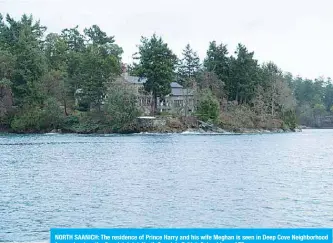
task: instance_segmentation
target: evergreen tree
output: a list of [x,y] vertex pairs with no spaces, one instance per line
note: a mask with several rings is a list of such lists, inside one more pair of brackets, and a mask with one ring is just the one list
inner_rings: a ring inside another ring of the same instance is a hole
[[11,54],[15,56],[15,66],[12,77],[12,87],[14,95],[14,100],[15,104],[20,106],[26,103],[35,103],[33,102],[41,103],[42,101],[38,88],[41,77],[43,76],[47,69],[47,65],[45,56],[42,50],[42,38],[46,28],[40,25],[39,21],[34,21],[32,16],[23,15],[19,21],[15,21],[9,14],[6,18],[7,24],[1,24],[2,33],[1,31],[2,39],[5,43],[4,46]]
[[245,46],[241,44],[238,44],[237,49],[235,53],[237,58],[231,57],[230,67],[229,94],[229,99],[238,101],[238,103],[247,103],[254,97],[255,89],[258,84],[259,76],[259,68],[257,62],[253,57],[255,52],[249,52]]
[[183,56],[181,60],[180,59],[180,64],[178,68],[178,79],[181,85],[185,86],[183,87],[187,87],[192,83],[193,83],[196,77],[197,77],[200,70],[200,60],[196,52],[194,51],[193,50],[189,44],[187,44],[182,54]]
[[210,42],[206,57],[203,64],[206,71],[215,73],[220,81],[223,82],[225,91],[229,94],[229,92],[230,94],[232,89],[229,78],[230,74],[230,58],[228,55],[229,53],[227,49],[227,46],[223,44],[217,45],[215,41],[211,41],[213,42]]
[[153,114],[157,109],[157,97],[163,98],[171,92],[170,83],[174,80],[174,76],[175,67],[177,62],[177,58],[170,49],[166,43],[159,37],[154,34],[150,39],[142,37],[141,42],[139,49],[138,56],[135,58],[139,60],[138,67],[138,72],[141,77],[148,78],[144,86],[147,92],[152,92],[154,100],[153,107]]

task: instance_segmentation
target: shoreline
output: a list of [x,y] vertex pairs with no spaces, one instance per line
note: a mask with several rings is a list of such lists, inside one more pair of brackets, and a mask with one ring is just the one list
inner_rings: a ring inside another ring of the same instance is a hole
[[[37,132],[28,132],[20,133],[2,130],[0,131],[0,135],[9,134],[9,135],[13,134],[20,135],[28,135],[32,134],[39,135],[67,135],[71,134],[84,135],[140,135],[169,134],[192,135],[251,135],[270,134],[274,134],[293,133],[302,132],[303,129],[298,128],[294,130],[286,129],[288,130],[278,129],[270,129],[272,130],[264,129],[249,129],[243,128],[238,131],[226,130],[220,128],[217,130],[211,130],[206,131],[202,129],[196,129],[190,128],[188,129],[170,129],[162,130],[156,129],[142,131],[124,132],[92,132],[86,133],[61,131],[61,129],[56,129],[49,131],[41,132],[43,131]],[[306,129],[318,129],[316,128],[303,128]]]

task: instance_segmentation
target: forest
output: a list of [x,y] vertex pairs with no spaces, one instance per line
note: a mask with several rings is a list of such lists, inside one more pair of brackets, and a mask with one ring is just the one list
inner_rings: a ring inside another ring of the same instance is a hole
[[[4,16],[0,15],[0,130],[20,133],[35,132],[46,132],[57,129],[67,132],[87,133],[94,132],[120,132],[128,130],[141,112],[137,105],[135,94],[129,89],[114,84],[115,79],[122,73],[122,57],[123,49],[116,42],[116,37],[108,34],[95,24],[80,31],[79,26],[64,29],[59,33],[48,33],[46,27],[29,15],[24,15],[19,19],[14,19],[8,14]],[[186,87],[195,88],[197,92],[197,108],[195,114],[188,114],[201,120],[213,123],[225,129],[234,130],[241,128],[257,128],[270,129],[275,128],[294,129],[299,125],[311,127],[328,127],[332,125],[333,101],[333,84],[330,78],[319,77],[313,80],[300,77],[282,70],[273,62],[260,63],[246,46],[240,43],[234,53],[229,53],[227,45],[213,40],[207,44],[207,53],[204,60],[200,60],[196,52],[189,44],[185,46],[181,56],[177,57],[164,40],[158,35],[138,39],[138,51],[132,55],[134,61],[129,68],[131,74],[146,78],[145,90],[151,93],[155,101],[152,107],[152,115],[158,115],[156,97],[162,98],[170,93],[170,83],[176,81]],[[76,103],[77,90],[82,92],[82,102]]]

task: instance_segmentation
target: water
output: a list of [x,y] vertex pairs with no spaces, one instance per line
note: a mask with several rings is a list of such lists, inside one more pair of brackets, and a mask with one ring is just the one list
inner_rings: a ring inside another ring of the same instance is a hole
[[39,242],[48,240],[50,227],[228,227],[333,227],[333,130],[306,130],[300,133],[254,135],[136,135],[122,136],[118,135],[100,136],[74,135],[0,135],[0,241],[6,242],[17,241]]

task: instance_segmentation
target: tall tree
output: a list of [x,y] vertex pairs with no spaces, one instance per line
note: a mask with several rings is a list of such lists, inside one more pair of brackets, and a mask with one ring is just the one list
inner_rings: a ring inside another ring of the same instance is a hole
[[51,33],[46,36],[44,43],[44,52],[48,62],[48,65],[49,69],[67,71],[67,66],[68,52],[69,48],[65,40],[59,35],[55,33]]
[[71,50],[75,52],[80,52],[84,50],[85,48],[85,39],[84,35],[81,34],[78,28],[78,26],[73,27],[75,28],[69,28],[71,29],[65,28],[67,29],[62,30],[61,35],[65,42],[67,43],[69,50]]
[[114,43],[114,38],[113,36],[109,36],[105,33],[107,32],[102,31],[99,26],[95,25],[93,25],[89,28],[85,28],[84,31],[85,34],[88,38],[88,42],[92,44],[99,45],[104,45],[108,43]]
[[331,110],[333,103],[333,85],[330,81],[326,86],[325,89],[324,99],[324,103],[326,107],[327,112],[328,111],[332,111]]
[[153,105],[153,114],[157,109],[157,97],[163,98],[171,92],[170,84],[174,79],[174,74],[175,68],[177,61],[177,57],[173,53],[166,43],[159,37],[154,34],[151,38],[141,37],[141,43],[139,46],[139,50],[135,58],[139,60],[138,67],[138,72],[141,77],[148,78],[144,86],[147,92],[152,92],[154,100]]
[[11,109],[12,107],[12,82],[11,82],[14,69],[15,65],[15,58],[12,54],[7,51],[4,51],[0,49],[0,126],[1,124],[3,119]]
[[113,77],[120,74],[120,68],[119,61],[116,57],[112,55],[104,56],[100,49],[94,45],[90,45],[87,49],[83,55],[80,64],[80,78],[82,82],[80,86],[86,99],[89,103],[91,107],[95,107],[99,110],[106,93],[107,88],[107,84],[113,80]]
[[217,45],[216,41],[212,41],[211,43],[210,41],[209,47],[207,51],[207,55],[205,59],[203,64],[206,71],[215,73],[220,81],[223,82],[225,90],[227,93],[231,93],[232,88],[230,82],[229,78],[230,74],[230,58],[228,55],[229,53],[227,49],[227,46],[221,43],[222,44]]
[[237,49],[235,53],[237,58],[232,57],[230,67],[230,87],[231,91],[229,97],[234,100],[236,100],[240,103],[247,103],[253,98],[259,77],[259,68],[257,62],[254,58],[254,52],[249,52],[245,46],[241,44],[238,44]]
[[45,56],[42,50],[42,40],[46,27],[40,25],[39,21],[34,21],[32,16],[23,15],[19,21],[16,21],[8,15],[6,18],[7,24],[2,26],[2,40],[5,40],[6,44],[6,49],[10,51],[16,58],[15,66],[12,78],[14,98],[15,103],[20,106],[25,103],[38,102],[42,102],[38,88],[41,77],[43,76],[47,68]]
[[186,87],[193,83],[195,78],[197,77],[200,70],[200,60],[197,53],[191,48],[190,44],[187,44],[185,48],[182,53],[182,55],[183,55],[178,68],[178,78],[181,84]]

